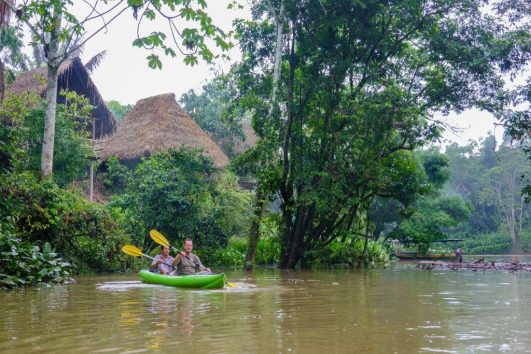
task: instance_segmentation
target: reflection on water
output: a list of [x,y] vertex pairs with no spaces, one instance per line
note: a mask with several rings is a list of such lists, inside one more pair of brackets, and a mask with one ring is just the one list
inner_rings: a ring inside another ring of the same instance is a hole
[[236,282],[236,287],[219,290],[184,290],[140,283],[135,277],[80,277],[74,285],[0,292],[2,315],[0,319],[0,353],[90,352],[107,353],[178,352],[185,348],[187,352],[238,353],[257,353],[288,352],[319,353],[323,352],[420,353],[531,352],[531,274],[424,271],[405,266],[381,271],[363,272],[329,271],[309,272],[260,271],[252,274],[236,273],[228,274],[230,280]]

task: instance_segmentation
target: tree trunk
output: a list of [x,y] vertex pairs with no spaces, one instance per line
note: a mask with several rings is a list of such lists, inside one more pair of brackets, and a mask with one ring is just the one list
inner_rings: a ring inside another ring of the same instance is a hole
[[284,226],[283,235],[281,245],[280,263],[279,265],[281,269],[287,268],[288,263],[293,240],[292,235],[293,228],[292,225],[293,220],[292,219],[292,214],[289,210],[289,208],[284,205],[283,210],[283,217],[285,225]]
[[513,204],[512,204],[511,209],[511,214],[509,218],[509,224],[512,243],[512,249],[513,253],[517,254],[521,253],[522,249],[521,248],[520,235],[516,213],[516,211]]
[[[273,76],[271,104],[271,111],[274,115],[279,114],[278,110],[277,95],[280,76],[280,69],[282,57],[283,37],[283,28],[285,9],[285,5],[284,1],[281,1],[279,14],[275,15],[276,31],[275,60],[273,70]],[[260,237],[260,233],[259,228],[266,202],[259,184],[258,184],[254,204],[254,215],[251,226],[250,233],[249,243],[245,260],[245,266],[246,270],[252,270],[255,262],[256,250]],[[272,13],[275,14],[275,10],[270,3]]]
[[272,100],[272,104],[275,108],[277,101],[278,84],[280,77],[280,67],[282,58],[283,36],[283,30],[285,10],[285,2],[281,1],[279,13],[275,18],[276,28],[275,60],[274,63],[273,81]]
[[56,111],[56,107],[58,84],[58,70],[62,60],[59,54],[60,49],[59,36],[62,16],[59,8],[54,10],[55,29],[51,32],[48,47],[48,64],[46,98],[47,102],[45,121],[43,141],[41,159],[41,174],[43,178],[51,178],[53,170],[54,142],[55,134]]
[[5,82],[4,65],[0,57],[0,106],[3,102],[4,98],[5,86]]
[[254,215],[251,226],[249,240],[249,244],[247,250],[245,261],[245,270],[253,270],[255,263],[255,259],[257,246],[260,238],[260,234],[259,230],[261,218],[265,207],[265,201],[263,197],[261,188],[258,185],[254,203]]
[[47,85],[47,90],[46,95],[47,103],[42,150],[41,161],[41,173],[44,178],[48,178],[52,176],[53,168],[54,143],[55,133],[57,87],[58,68],[48,66]]

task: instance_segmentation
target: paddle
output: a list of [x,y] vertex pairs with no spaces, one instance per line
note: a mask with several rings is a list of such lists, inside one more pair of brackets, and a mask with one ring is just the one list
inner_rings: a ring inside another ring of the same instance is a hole
[[[122,247],[122,251],[127,254],[131,256],[137,257],[142,256],[146,257],[155,261],[159,261],[153,257],[147,255],[143,253],[140,249],[135,246],[131,245],[126,245]],[[167,263],[161,261],[161,263],[176,269],[176,267],[171,264]]]
[[[149,233],[151,238],[158,244],[163,246],[170,247],[176,252],[181,255],[181,251],[170,245],[169,241],[158,231],[154,229],[152,229]],[[184,256],[184,257],[191,261],[194,264],[200,267],[201,270],[205,270],[208,269],[200,264],[197,264],[194,260],[189,257],[185,255]],[[234,287],[237,286],[233,283],[226,282],[226,284],[230,287]]]

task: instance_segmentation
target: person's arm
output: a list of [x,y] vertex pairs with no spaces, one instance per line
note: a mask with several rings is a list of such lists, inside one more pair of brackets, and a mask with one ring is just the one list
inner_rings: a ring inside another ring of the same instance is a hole
[[180,253],[178,254],[177,254],[172,263],[172,265],[176,266],[176,265],[180,263],[181,259],[181,257],[182,257]]
[[160,256],[156,256],[152,263],[150,267],[150,269],[154,270],[158,268],[158,267],[161,262],[160,258],[158,257]]
[[194,256],[195,259],[194,260],[197,265],[198,266],[200,271],[206,270],[205,271],[211,272],[210,268],[205,267],[200,260],[198,256]]

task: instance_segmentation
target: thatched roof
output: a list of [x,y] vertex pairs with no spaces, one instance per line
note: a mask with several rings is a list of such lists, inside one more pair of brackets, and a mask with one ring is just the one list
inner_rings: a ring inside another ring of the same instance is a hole
[[243,153],[250,148],[256,146],[258,138],[255,133],[253,129],[249,120],[242,120],[242,129],[246,140],[235,139],[235,143],[233,149],[237,154]]
[[[96,87],[92,81],[88,72],[78,57],[65,60],[60,66],[58,74],[58,92],[57,103],[65,103],[64,97],[59,95],[61,90],[66,89],[73,91],[88,98],[91,104],[94,108],[91,115],[96,119],[96,137],[100,138],[115,131],[117,124],[112,113],[110,112]],[[10,85],[6,89],[6,94],[19,94],[25,92],[31,92],[45,97],[46,89],[46,85],[47,67],[40,67],[22,74]],[[89,131],[93,128],[89,125]]]
[[101,143],[101,158],[105,160],[113,156],[123,160],[135,159],[182,146],[192,148],[200,148],[206,155],[212,159],[216,167],[222,167],[229,164],[229,160],[220,148],[177,103],[174,94],[164,94],[140,100],[136,104],[119,125],[116,132]]

